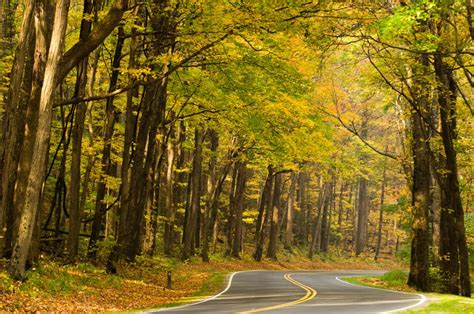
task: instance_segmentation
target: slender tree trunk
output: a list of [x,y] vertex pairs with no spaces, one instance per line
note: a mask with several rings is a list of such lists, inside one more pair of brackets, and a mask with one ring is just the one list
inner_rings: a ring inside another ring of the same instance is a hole
[[270,234],[268,247],[266,257],[277,261],[277,257],[276,250],[277,252],[278,229],[278,222],[280,206],[280,202],[282,186],[282,174],[276,172],[274,182],[274,188],[272,206],[269,208],[271,221],[270,226]]
[[196,224],[197,222],[197,212],[200,211],[200,191],[202,168],[202,157],[203,133],[201,127],[196,127],[195,132],[195,142],[192,173],[191,174],[191,184],[192,188],[191,195],[191,202],[190,211],[188,215],[188,222],[186,225],[186,230],[183,249],[181,256],[181,260],[186,260],[190,258],[194,241]]
[[353,209],[352,214],[352,250],[355,252],[358,234],[358,210],[359,186],[358,181],[355,185],[356,191],[355,189],[354,201],[352,205]]
[[273,166],[269,164],[268,168],[268,174],[262,194],[260,202],[259,211],[259,215],[257,220],[256,241],[256,247],[254,252],[253,257],[256,261],[261,261],[263,254],[263,247],[265,238],[266,228],[268,220],[269,213],[273,205],[272,202],[272,189],[274,181],[274,173]]
[[318,210],[317,216],[314,223],[312,239],[311,245],[309,251],[308,258],[312,259],[315,253],[319,253],[321,244],[321,234],[322,218],[324,209],[327,205],[328,191],[328,183],[320,184],[320,190],[318,198],[318,202],[317,206]]
[[235,195],[234,199],[235,211],[235,222],[234,237],[232,251],[232,256],[240,259],[240,254],[242,247],[242,234],[243,236],[242,228],[243,220],[243,213],[245,198],[245,193],[247,174],[247,170],[245,162],[239,161],[236,165],[238,171],[237,178]]
[[140,247],[144,215],[148,197],[148,192],[149,188],[147,183],[152,181],[151,175],[152,171],[155,150],[157,129],[159,125],[163,120],[164,109],[166,108],[167,90],[167,79],[147,87],[143,107],[144,111],[141,116],[137,139],[136,151],[134,152],[132,165],[127,208],[127,224],[125,232],[119,239],[123,247],[123,253],[128,261],[134,261],[136,256],[140,253]]
[[[79,235],[83,210],[80,206],[81,167],[82,145],[82,140],[87,109],[87,104],[83,102],[77,105],[75,115],[72,134],[72,145],[71,172],[70,191],[69,195],[70,205],[69,230],[67,242],[68,257],[70,261],[74,261],[78,255]],[[77,72],[74,96],[76,98],[84,97],[86,93],[88,62],[88,57],[86,57],[77,65]],[[92,13],[93,7],[91,0],[84,0],[83,17],[81,24],[80,35],[80,40],[85,40],[89,35],[91,30],[92,24],[88,16]]]
[[455,141],[457,138],[456,104],[457,96],[457,84],[451,69],[442,59],[441,55],[436,55],[435,60],[435,71],[439,85],[438,86],[438,99],[441,122],[441,134],[445,159],[444,171],[441,175],[440,185],[441,191],[441,221],[440,230],[441,234],[440,251],[441,262],[440,262],[444,288],[447,292],[469,297],[471,296],[471,287],[469,269],[468,251],[465,231],[464,216],[459,184],[457,160],[455,146]]
[[[3,0],[0,3],[0,21],[3,21],[0,25],[0,59],[5,59],[6,57],[14,54],[14,39],[17,34],[15,26],[16,9],[19,1]],[[4,219],[3,215],[5,211],[2,206],[3,188],[2,180],[4,167],[4,159],[7,145],[7,119],[9,118],[7,112],[0,115],[0,238],[3,233],[3,225]],[[0,108],[4,108],[6,112],[9,109],[7,104],[8,92],[4,92],[3,90],[8,85],[8,79],[12,79],[12,73],[3,67],[0,67],[0,86],[2,90],[0,90]],[[1,241],[0,242],[0,257],[3,246]]]
[[[106,102],[106,109],[105,111],[106,121],[104,129],[104,145],[102,153],[102,170],[104,177],[99,181],[96,195],[94,216],[92,225],[91,234],[88,247],[88,258],[92,260],[96,259],[97,248],[96,244],[99,239],[100,233],[103,229],[104,216],[106,213],[107,205],[104,201],[106,193],[106,184],[105,180],[107,176],[113,176],[114,173],[111,160],[112,142],[115,124],[118,122],[119,114],[114,105],[114,97],[109,97]],[[118,37],[115,51],[112,63],[112,73],[109,85],[109,92],[114,91],[117,87],[119,75],[119,70],[123,46],[125,40],[123,27],[118,27]]]
[[233,242],[234,236],[233,238],[232,233],[235,227],[235,223],[236,209],[235,200],[237,181],[238,169],[237,164],[233,167],[232,177],[232,181],[229,193],[229,207],[227,213],[227,219],[225,229],[226,238],[225,247],[225,251],[224,255],[229,256],[232,251]]
[[13,240],[8,234],[13,235],[13,229],[15,225],[14,220],[19,215],[14,204],[15,192],[15,186],[17,178],[17,172],[23,138],[27,105],[27,101],[22,101],[22,95],[21,90],[29,70],[27,66],[30,55],[32,43],[34,39],[34,17],[36,6],[35,1],[26,1],[23,16],[18,42],[15,52],[5,110],[5,118],[3,129],[5,142],[2,146],[10,148],[3,151],[2,162],[2,188],[0,214],[0,236],[3,235],[4,220],[6,217],[7,223],[7,233],[4,237],[6,242],[1,246],[6,245],[6,251],[11,251]]
[[[425,90],[427,82],[414,81],[414,87],[419,94],[418,98],[412,104],[417,107],[412,109],[411,117],[412,123],[412,152],[413,156],[412,191],[412,213],[413,217],[412,228],[412,239],[411,248],[410,271],[408,281],[408,285],[423,291],[430,291],[429,261],[429,245],[430,241],[429,228],[429,211],[431,191],[430,155],[428,143],[429,137],[429,127],[427,127],[425,121],[431,119],[429,115],[430,111],[428,100],[428,92]],[[425,57],[421,65],[425,69],[420,73],[414,73],[424,75],[427,70],[428,61]]]
[[20,222],[18,235],[14,247],[12,257],[10,261],[10,273],[13,278],[22,278],[24,275],[26,259],[30,248],[33,230],[39,204],[46,171],[46,160],[48,151],[50,134],[50,127],[52,116],[53,93],[57,84],[57,79],[59,63],[61,56],[61,52],[64,46],[64,39],[67,22],[67,18],[70,2],[69,0],[59,0],[56,5],[56,8],[50,47],[45,70],[44,80],[41,92],[40,105],[38,117],[38,125],[34,143],[34,153],[27,185],[25,198],[20,210]]
[[308,218],[306,214],[306,210],[308,206],[306,197],[307,193],[308,175],[304,172],[300,172],[298,176],[297,206],[299,210],[297,213],[298,226],[297,233],[298,242],[301,244],[307,245],[309,241],[310,227],[310,223],[307,218]]
[[368,215],[368,199],[367,188],[368,182],[366,178],[360,177],[358,182],[359,188],[358,187],[357,218],[357,234],[355,246],[355,251],[356,255],[361,254],[365,250],[367,243],[367,237]]
[[[376,250],[374,259],[377,261],[378,257],[380,256],[382,239],[383,217],[383,211],[385,195],[386,175],[386,163],[387,161],[385,156],[384,160],[383,169],[382,179],[381,196],[380,202],[379,217],[378,229],[377,238]],[[387,146],[385,150],[387,153]]]
[[293,240],[293,220],[295,200],[295,194],[297,177],[296,173],[292,172],[290,180],[291,180],[290,186],[288,194],[287,213],[286,227],[285,236],[285,241],[284,246],[287,250],[291,251]]
[[[229,153],[229,159],[228,163],[224,166],[214,192],[212,196],[212,200],[210,209],[209,228],[213,229],[208,231],[208,235],[212,233],[213,248],[213,252],[215,252],[216,245],[217,239],[218,210],[219,206],[219,198],[223,190],[224,184],[230,170],[233,164],[232,157]],[[203,254],[208,252],[208,243],[209,239],[204,238],[203,250]]]
[[[174,186],[174,192],[173,205],[175,209],[174,211],[177,216],[177,212],[178,208],[185,208],[188,196],[187,176],[188,176],[187,172],[185,171],[186,167],[186,152],[184,149],[183,144],[186,139],[186,129],[185,125],[183,121],[181,121],[178,130],[178,136],[176,146],[176,178]],[[170,245],[174,246],[178,233],[177,232]],[[185,219],[182,219],[183,231],[183,237],[184,235],[184,229]],[[181,217],[175,217],[174,224],[178,223],[178,218]]]
[[[349,186],[349,192],[348,199],[347,201],[348,205],[345,211],[345,221],[347,226],[350,226],[353,221],[353,217],[351,217],[351,212],[353,212],[353,208],[352,203],[354,184],[351,183]],[[345,252],[348,250],[350,250],[349,245],[351,241],[354,228],[347,228],[353,232],[349,234],[348,235],[347,229],[343,229],[342,231],[342,235],[344,239],[344,243],[343,250]]]
[[342,226],[344,210],[344,194],[346,186],[346,185],[342,179],[341,180],[340,189],[338,201],[338,218],[337,222],[338,230],[338,245],[340,246],[343,239],[343,230]]
[[150,257],[154,256],[156,252],[158,232],[159,209],[164,205],[160,202],[161,198],[162,184],[161,185],[162,177],[162,169],[165,153],[167,153],[167,145],[170,140],[167,139],[165,127],[160,130],[162,142],[156,145],[154,156],[155,159],[151,179],[148,183],[147,181],[149,191],[148,193],[147,216],[151,218],[148,224],[149,228],[143,228],[144,234],[142,243],[143,251],[147,252]]
[[325,202],[323,208],[321,224],[321,235],[320,252],[327,253],[329,244],[329,240],[331,220],[331,210],[333,198],[334,184],[333,180],[328,185],[328,194],[326,197]]
[[173,200],[174,184],[174,174],[175,152],[175,145],[174,140],[175,136],[175,132],[172,128],[170,131],[170,137],[167,144],[167,164],[165,180],[165,189],[166,193],[164,207],[165,205],[165,213],[164,238],[164,253],[167,257],[172,255],[174,236],[174,226],[175,210]]
[[216,172],[217,156],[217,151],[219,143],[218,138],[218,134],[215,130],[211,129],[208,133],[209,137],[209,146],[211,154],[209,162],[209,173],[207,185],[207,192],[206,207],[204,216],[205,218],[203,230],[203,237],[202,258],[203,262],[209,262],[208,249],[209,251],[209,236],[212,234],[216,219],[215,214],[213,217],[212,203],[213,205],[213,198],[216,191],[216,186],[217,176]]

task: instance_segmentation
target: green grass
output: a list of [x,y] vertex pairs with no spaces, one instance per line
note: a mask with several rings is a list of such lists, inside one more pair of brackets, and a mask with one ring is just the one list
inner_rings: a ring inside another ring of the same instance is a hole
[[49,261],[43,263],[41,267],[37,268],[33,268],[27,271],[27,279],[23,282],[13,281],[8,275],[6,271],[0,271],[0,293],[6,293],[21,292],[32,297],[36,297],[39,295],[53,295],[77,293],[90,287],[103,288],[120,288],[122,284],[122,279],[118,276],[108,276],[104,279],[94,275],[99,274],[106,274],[103,270],[88,263],[79,263],[76,265],[65,266]]
[[399,313],[424,313],[428,314],[437,313],[474,313],[474,299],[452,295],[441,294],[433,293],[425,294],[429,301],[425,305],[418,308],[413,309],[401,312]]
[[[435,293],[424,293],[428,300],[425,304],[419,307],[405,311],[399,312],[400,313],[461,313],[465,314],[470,313],[474,313],[474,299],[452,295]],[[342,279],[350,283],[379,288],[402,291],[415,292],[415,291],[406,285],[407,277],[407,273],[400,270],[397,270],[388,272],[382,276],[360,277],[347,277]]]
[[174,307],[191,303],[201,300],[216,294],[223,289],[228,273],[226,272],[217,272],[212,274],[210,278],[204,283],[200,290],[199,290],[189,297],[183,298],[180,301],[160,305],[159,307],[163,308],[167,308]]
[[381,276],[350,277],[342,278],[346,281],[355,284],[386,289],[388,289],[400,291],[415,292],[415,291],[406,285],[407,279],[407,273],[401,270],[394,270],[388,272]]

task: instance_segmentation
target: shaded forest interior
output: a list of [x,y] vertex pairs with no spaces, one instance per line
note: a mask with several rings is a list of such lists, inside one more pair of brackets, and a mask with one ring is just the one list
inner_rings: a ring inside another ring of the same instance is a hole
[[13,279],[25,279],[25,271],[46,255],[69,264],[85,259],[116,273],[118,263],[132,263],[140,256],[162,256],[184,260],[199,256],[205,263],[218,255],[276,260],[283,250],[312,257],[321,255],[366,256],[373,259],[406,257],[410,262],[409,285],[418,289],[470,296],[474,245],[473,80],[473,2],[461,0],[365,1],[312,1],[54,0],[2,0],[0,12],[0,249]]

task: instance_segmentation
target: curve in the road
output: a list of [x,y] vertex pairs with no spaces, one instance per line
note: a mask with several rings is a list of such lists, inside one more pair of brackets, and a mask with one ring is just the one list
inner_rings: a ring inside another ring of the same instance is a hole
[[311,287],[307,286],[296,280],[291,277],[291,274],[285,274],[283,277],[290,282],[306,291],[306,294],[302,297],[294,301],[284,303],[257,309],[241,312],[238,314],[245,314],[256,313],[273,310],[279,309],[299,304],[306,302],[316,297],[317,291]]
[[[427,301],[427,298],[422,294],[413,294],[420,297],[420,300],[416,303],[412,305],[401,308],[396,309],[389,311],[383,312],[386,313],[393,313],[403,311],[421,306],[423,304]],[[336,276],[335,279],[340,282],[350,285],[367,288],[368,289],[386,290],[388,289],[385,289],[374,287],[363,286],[354,284],[341,279],[340,278]],[[410,295],[412,293],[408,293],[399,291],[391,290],[387,290],[396,293],[402,294],[406,294]]]
[[356,313],[364,314],[371,313],[389,313],[416,307],[424,303],[427,299],[422,295],[406,293],[355,285],[341,280],[337,277],[347,277],[365,275],[381,275],[384,271],[293,271],[289,273],[281,271],[269,271],[258,270],[254,271],[244,271],[232,273],[224,290],[214,296],[198,302],[171,308],[147,311],[146,313],[153,313],[165,311],[185,314],[218,313],[227,314],[236,313],[245,314],[265,312],[272,313],[298,314],[312,312],[318,312],[327,314]]
[[154,310],[153,313],[179,309],[197,305],[213,300],[217,298],[229,290],[232,284],[233,277],[238,273],[241,271],[237,271],[230,274],[227,285],[224,290],[223,290],[217,294],[199,301],[191,303],[178,306],[174,306],[169,308],[165,308]]

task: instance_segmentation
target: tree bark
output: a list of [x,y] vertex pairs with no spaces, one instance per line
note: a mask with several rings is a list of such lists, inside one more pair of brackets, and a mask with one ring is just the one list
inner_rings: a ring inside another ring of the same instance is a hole
[[457,138],[456,102],[457,98],[457,87],[454,75],[449,67],[442,59],[441,54],[435,55],[435,72],[438,82],[438,98],[441,126],[441,134],[445,158],[444,163],[444,170],[441,175],[440,183],[441,193],[441,220],[440,231],[441,235],[440,250],[440,259],[441,273],[443,280],[444,290],[453,294],[459,294],[467,297],[471,297],[471,287],[469,269],[468,251],[465,231],[464,216],[459,184],[457,160],[455,146],[455,141]]
[[[355,252],[356,256],[360,255],[366,248],[367,244],[368,230],[368,213],[369,209],[368,188],[368,179],[363,175],[361,175],[358,180],[357,212],[357,229],[355,243]],[[365,140],[368,138],[368,113],[367,108],[365,108],[363,114],[365,118],[362,122],[360,133],[361,138]],[[361,164],[367,162],[368,158],[365,153],[361,152],[360,160]]]
[[226,240],[225,243],[225,251],[223,255],[228,256],[232,253],[233,239],[232,233],[235,228],[235,220],[236,212],[235,199],[237,183],[238,167],[235,165],[232,172],[232,181],[229,193],[229,205],[227,213],[227,219],[225,229]]
[[216,191],[217,177],[216,169],[217,159],[217,150],[219,145],[219,141],[218,134],[214,129],[210,129],[208,133],[209,139],[209,147],[211,154],[209,162],[209,172],[207,184],[207,190],[206,207],[204,216],[205,218],[203,230],[203,238],[202,255],[201,255],[203,262],[209,262],[208,249],[209,251],[209,237],[212,232],[213,228],[215,224],[216,216],[213,212],[213,198]]
[[278,228],[279,222],[278,224],[280,206],[280,202],[282,186],[282,173],[276,173],[274,177],[274,190],[273,195],[272,206],[269,208],[271,220],[270,227],[270,234],[268,247],[266,257],[277,261],[277,253]]
[[272,190],[274,179],[274,170],[272,165],[267,166],[268,172],[267,178],[261,195],[259,209],[259,214],[257,219],[256,232],[256,245],[253,257],[256,261],[261,261],[263,254],[263,247],[265,238],[266,228],[268,220],[269,213],[271,209],[272,205]]
[[203,132],[200,126],[195,128],[195,136],[194,140],[195,144],[191,177],[191,184],[192,188],[191,193],[191,202],[190,211],[188,215],[188,220],[185,226],[186,230],[183,249],[181,256],[182,261],[190,258],[194,241],[197,218],[197,212],[200,211],[200,191],[202,167],[202,156]]
[[[2,162],[2,188],[0,214],[0,236],[3,235],[4,220],[7,219],[7,232],[13,234],[14,219],[18,216],[17,208],[14,204],[15,192],[15,185],[17,178],[17,172],[24,133],[27,102],[21,99],[28,96],[21,92],[23,88],[25,77],[29,72],[27,60],[32,58],[30,54],[32,43],[34,39],[34,15],[36,7],[36,1],[26,1],[23,16],[18,42],[15,52],[11,74],[9,88],[6,101],[5,118],[3,129],[5,142],[3,147],[10,147],[3,151]],[[11,236],[6,235],[3,245],[7,246],[9,252],[13,240]]]
[[355,246],[355,250],[356,256],[360,254],[366,249],[367,241],[368,212],[368,198],[367,191],[368,181],[365,177],[360,177],[358,182],[359,188],[358,187],[357,218],[357,234]]
[[[120,115],[114,105],[114,97],[107,98],[105,112],[106,120],[104,128],[104,134],[103,138],[104,144],[101,163],[102,167],[102,171],[104,178],[99,179],[97,190],[94,215],[88,249],[88,258],[92,260],[96,259],[97,248],[96,244],[99,239],[100,233],[103,228],[104,215],[106,214],[107,205],[104,201],[106,193],[106,184],[105,180],[107,176],[114,176],[114,168],[111,161],[112,143],[114,132],[114,128]],[[120,63],[122,56],[122,52],[125,38],[123,27],[118,27],[118,37],[115,51],[112,63],[112,72],[109,84],[109,92],[110,92],[116,89],[118,83]]]
[[328,188],[328,194],[325,199],[325,202],[323,208],[321,223],[321,233],[320,252],[327,253],[328,251],[330,231],[331,221],[331,210],[334,197],[334,178],[328,185],[327,190]]
[[[386,176],[386,169],[387,157],[384,158],[383,171],[382,177],[381,196],[380,200],[379,219],[378,226],[377,239],[375,256],[374,258],[376,262],[379,256],[380,256],[382,239],[383,217],[383,212],[385,196]],[[385,150],[386,152],[387,150],[387,146]]]
[[326,199],[328,196],[328,187],[327,183],[322,184],[320,178],[319,188],[320,186],[317,204],[317,215],[313,224],[312,239],[308,254],[308,258],[312,259],[315,253],[319,253],[321,244],[321,236],[322,214],[324,210],[324,206],[326,206]]
[[[87,104],[82,102],[77,104],[72,134],[72,144],[71,171],[70,191],[69,195],[70,205],[69,230],[67,241],[67,248],[70,262],[74,262],[78,254],[79,236],[83,210],[80,206],[81,167],[82,145],[82,140],[87,109]],[[86,57],[77,65],[77,72],[74,98],[81,98],[85,96],[86,91],[88,64],[88,57]],[[92,13],[93,5],[91,0],[84,0],[83,17],[80,30],[80,40],[86,40],[90,33],[92,24],[88,17]]]
[[67,22],[67,18],[70,2],[69,0],[61,0],[56,3],[56,8],[50,47],[46,65],[43,85],[41,91],[40,104],[38,118],[38,125],[34,143],[34,153],[27,185],[25,198],[20,210],[20,222],[18,235],[14,245],[13,252],[9,267],[10,275],[14,278],[20,278],[24,277],[26,259],[30,248],[34,225],[40,201],[45,176],[46,166],[46,161],[48,150],[50,134],[50,127],[52,116],[53,93],[57,84],[59,65],[61,54],[64,44],[64,39]]
[[245,198],[245,193],[247,174],[247,170],[245,162],[239,161],[236,165],[238,172],[237,179],[237,183],[234,200],[235,212],[235,224],[233,244],[232,251],[232,256],[240,259],[240,253],[242,246],[242,235],[243,213]]
[[[425,122],[430,120],[430,110],[427,93],[424,89],[428,83],[417,80],[413,82],[413,86],[419,95],[414,101],[412,105],[417,107],[412,109],[411,115],[412,125],[412,153],[413,157],[412,184],[412,216],[413,214],[410,271],[407,284],[423,291],[430,291],[429,258],[429,245],[430,241],[429,228],[429,209],[431,201],[431,181],[429,144],[429,128]],[[420,73],[413,72],[419,77],[425,73],[427,69],[427,59],[425,58],[420,65],[424,70]]]
[[173,201],[174,183],[174,174],[175,152],[175,145],[174,141],[175,137],[175,132],[172,128],[170,131],[170,137],[167,144],[167,164],[165,180],[165,204],[164,202],[165,210],[164,240],[164,253],[167,257],[172,255],[174,235],[175,206]]
[[292,172],[290,180],[291,180],[290,186],[288,194],[287,215],[285,237],[284,248],[290,251],[292,247],[293,241],[293,220],[295,200],[295,196],[296,184],[297,178],[296,173]]

